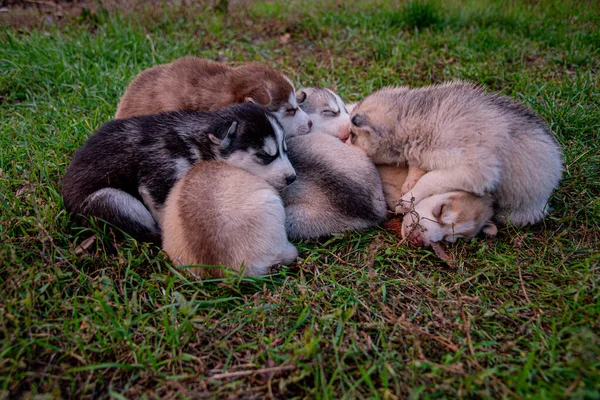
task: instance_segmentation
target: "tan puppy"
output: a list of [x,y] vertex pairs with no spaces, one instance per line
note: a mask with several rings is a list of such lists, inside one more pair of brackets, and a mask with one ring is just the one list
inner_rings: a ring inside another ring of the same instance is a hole
[[[401,234],[403,238],[408,237],[411,244],[418,246],[428,246],[435,242],[444,241],[454,243],[458,238],[471,239],[482,231],[489,236],[494,236],[498,230],[491,220],[494,213],[492,196],[488,195],[482,197],[463,191],[452,191],[446,193],[434,195],[426,198],[415,205],[413,210],[405,215],[402,222]],[[382,180],[384,193],[389,210],[395,210],[402,196],[402,188],[408,175],[408,169],[404,167],[398,167],[387,165],[377,165]]]
[[[243,170],[221,162],[211,162],[196,163],[178,182],[170,192],[165,205],[162,230],[163,247],[175,265],[222,265],[238,271],[244,264],[246,276],[259,276],[267,274],[271,266],[278,264],[288,264],[294,262],[297,256],[297,250],[287,239],[285,228],[285,213],[283,203],[275,189],[259,178]],[[199,277],[223,277],[222,268],[198,268],[190,268],[191,273]]]
[[223,64],[196,57],[183,57],[168,64],[158,65],[142,72],[131,83],[120,101],[115,117],[117,119],[140,115],[145,115],[177,110],[204,110],[209,111],[223,108],[229,105],[249,101],[262,105],[275,114],[286,134],[291,136],[309,133],[312,123],[306,113],[299,108],[292,82],[282,73],[262,64],[253,63],[233,68]]
[[498,219],[507,219],[519,226],[538,222],[547,214],[549,197],[560,181],[562,170],[561,150],[544,123],[539,117],[514,100],[492,93],[486,93],[482,88],[467,82],[456,81],[444,84],[415,89],[404,87],[388,87],[371,94],[356,105],[351,116],[351,143],[365,151],[376,164],[408,165],[410,169],[404,196],[397,212],[408,212],[411,206],[430,196],[457,190],[469,192],[481,196],[491,192],[499,207]]

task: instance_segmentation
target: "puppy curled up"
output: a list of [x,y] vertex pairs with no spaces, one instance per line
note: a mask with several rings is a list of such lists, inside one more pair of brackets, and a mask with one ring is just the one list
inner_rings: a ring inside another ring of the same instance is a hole
[[90,217],[99,218],[123,230],[139,240],[160,242],[160,228],[163,204],[172,186],[196,163],[211,160],[223,161],[261,177],[274,187],[281,189],[295,179],[295,172],[287,157],[283,130],[275,118],[262,107],[250,102],[211,112],[181,111],[110,121],[99,128],[74,155],[62,181],[62,194],[67,211],[86,220]]
[[300,90],[297,94],[299,104],[315,123],[311,134],[287,139],[289,159],[296,171],[297,177],[296,181],[284,189],[281,194],[286,210],[286,227],[289,237],[293,239],[306,239],[323,237],[330,234],[373,227],[384,221],[387,215],[380,178],[374,165],[364,153],[343,143],[343,139],[348,136],[350,120],[343,102],[340,97],[329,89],[312,87]]
[[360,148],[377,164],[408,166],[409,170],[401,205],[395,210],[403,213],[409,211],[411,206],[430,196],[457,190],[481,196],[491,193],[499,207],[495,218],[503,222],[509,221],[516,225],[536,224],[547,214],[549,197],[557,186],[562,174],[562,160],[560,148],[543,121],[534,113],[510,98],[486,92],[480,87],[467,82],[457,81],[443,84],[415,89],[404,87],[388,87],[371,94],[357,104],[351,115],[351,143]]
[[283,127],[287,135],[301,135],[309,132],[312,124],[306,113],[298,107],[294,86],[289,78],[280,72],[263,64],[251,63],[236,67],[196,57],[184,57],[167,64],[158,65],[142,72],[132,81],[120,101],[115,118],[119,119],[133,116],[154,114],[178,110],[195,110],[208,111],[220,109],[233,104],[251,102],[261,105],[274,114]]
[[[169,194],[165,204],[162,231],[163,247],[175,265],[200,265],[223,266],[238,270],[244,265],[246,275],[253,276],[267,275],[270,267],[277,264],[290,264],[296,260],[297,250],[287,239],[285,228],[285,213],[282,201],[276,190],[262,179],[245,171],[222,162],[211,161],[197,164],[189,170],[181,180],[177,182]],[[191,273],[200,278],[223,276],[223,268],[195,267],[189,269]]]
[[[443,241],[453,243],[460,238],[471,239],[481,232],[488,236],[496,236],[497,228],[492,221],[494,213],[494,201],[491,195],[478,196],[464,191],[452,191],[430,196],[415,204],[412,210],[404,215],[400,229],[401,236],[407,239],[410,244],[417,246],[428,246],[435,242]],[[408,176],[408,168],[385,165],[377,165],[378,170],[382,179],[384,193],[388,207],[392,211],[398,206],[398,202],[402,195],[402,187]]]

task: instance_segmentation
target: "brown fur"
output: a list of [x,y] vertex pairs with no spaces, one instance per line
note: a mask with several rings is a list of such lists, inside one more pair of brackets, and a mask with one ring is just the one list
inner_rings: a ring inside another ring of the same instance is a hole
[[289,100],[289,96],[294,90],[290,82],[282,73],[262,64],[252,63],[237,67],[233,67],[196,57],[183,57],[168,64],[158,65],[142,72],[131,83],[121,99],[115,118],[126,118],[139,115],[145,115],[176,110],[214,110],[246,101],[252,101],[264,106],[271,111],[274,111]]
[[[282,201],[275,189],[263,180],[243,170],[221,162],[199,162],[187,172],[172,189],[166,201],[162,226],[163,247],[175,265],[222,265],[238,271],[244,263],[246,275],[259,276],[267,274],[270,266],[282,263],[288,264],[295,260],[297,252],[293,245],[288,241],[285,230],[285,213]],[[223,276],[223,269],[195,267],[187,269],[194,275],[202,278]]]

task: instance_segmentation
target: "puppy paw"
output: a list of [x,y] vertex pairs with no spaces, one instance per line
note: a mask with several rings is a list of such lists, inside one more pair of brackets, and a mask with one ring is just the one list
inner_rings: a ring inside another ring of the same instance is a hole
[[414,206],[412,202],[410,202],[400,201],[396,207],[395,208],[394,212],[398,214],[406,214],[410,212],[414,209]]
[[492,222],[488,222],[482,229],[484,234],[491,237],[496,236],[498,230],[497,226],[493,223]]
[[406,180],[403,185],[401,189],[401,196],[403,196],[410,192],[417,182],[417,180]]

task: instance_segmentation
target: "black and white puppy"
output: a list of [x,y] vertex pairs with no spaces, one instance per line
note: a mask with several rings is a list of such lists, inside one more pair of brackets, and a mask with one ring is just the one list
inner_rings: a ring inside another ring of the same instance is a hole
[[219,110],[207,112],[197,111],[179,111],[110,121],[99,128],[74,155],[62,183],[62,195],[68,211],[86,219],[92,216],[99,218],[123,230],[139,240],[160,242],[160,229],[163,205],[171,188],[196,162],[207,160],[218,160],[245,170],[264,179],[279,191],[295,180],[295,172],[287,157],[287,151],[282,128],[273,115],[260,106],[252,103],[244,103]]

